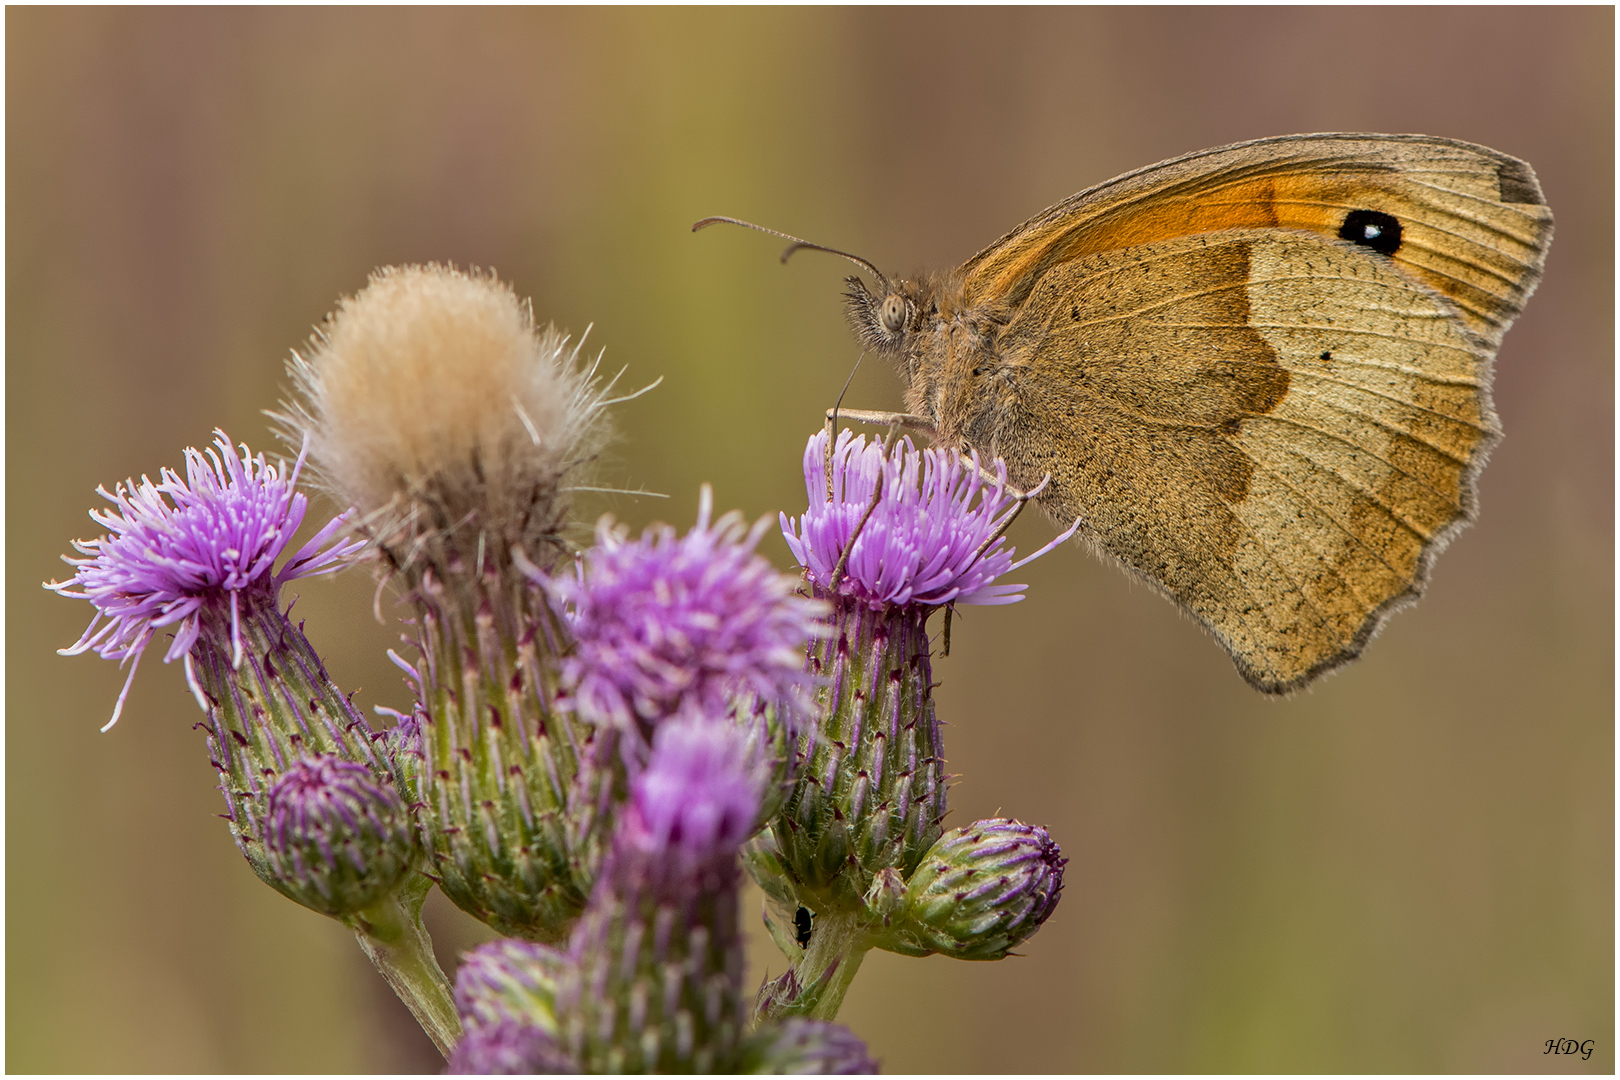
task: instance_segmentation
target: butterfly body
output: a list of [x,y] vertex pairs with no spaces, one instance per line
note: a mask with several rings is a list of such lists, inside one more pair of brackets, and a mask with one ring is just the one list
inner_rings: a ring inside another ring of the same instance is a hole
[[1480,146],[1420,136],[1310,135],[1239,144],[1158,164],[1082,192],[1023,224],[949,274],[849,282],[848,311],[858,337],[893,360],[907,383],[906,406],[932,426],[936,442],[1006,460],[1011,482],[1029,489],[1049,477],[1040,505],[1064,524],[1079,518],[1084,539],[1181,605],[1225,646],[1247,681],[1265,693],[1287,693],[1355,657],[1391,612],[1420,594],[1435,556],[1476,511],[1475,478],[1501,432],[1489,392],[1495,347],[1537,283],[1551,233],[1551,217],[1528,165]]

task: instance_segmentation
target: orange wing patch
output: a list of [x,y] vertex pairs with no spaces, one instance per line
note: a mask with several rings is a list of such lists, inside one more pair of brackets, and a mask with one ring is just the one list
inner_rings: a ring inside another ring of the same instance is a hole
[[[1277,161],[1237,164],[1233,154],[1210,155],[1197,170],[1191,163],[1146,171],[1132,192],[1104,187],[1054,207],[977,256],[965,267],[964,291],[966,303],[1016,308],[1026,300],[1036,281],[1053,267],[1085,256],[1192,235],[1231,229],[1280,228],[1338,238],[1351,211],[1375,211],[1393,216],[1403,228],[1400,247],[1388,256],[1402,271],[1453,301],[1468,328],[1494,344],[1521,308],[1537,278],[1551,225],[1550,212],[1538,202],[1508,203],[1503,198],[1540,196],[1526,185],[1504,185],[1498,174],[1499,162],[1453,144],[1432,149],[1398,144],[1412,159]],[[1149,184],[1161,170],[1168,182]]]

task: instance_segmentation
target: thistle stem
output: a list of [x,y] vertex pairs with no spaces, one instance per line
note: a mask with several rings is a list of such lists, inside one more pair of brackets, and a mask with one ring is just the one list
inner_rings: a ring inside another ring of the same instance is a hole
[[433,954],[432,943],[421,921],[421,908],[429,883],[425,877],[419,877],[393,895],[345,921],[352,927],[361,947],[446,1059],[462,1035],[450,984]]
[[795,969],[800,985],[807,987],[826,975],[826,983],[809,1010],[801,1015],[814,1019],[830,1021],[835,1019],[845,995],[871,946],[870,937],[866,929],[867,916],[852,912],[831,912],[817,919],[813,936]]

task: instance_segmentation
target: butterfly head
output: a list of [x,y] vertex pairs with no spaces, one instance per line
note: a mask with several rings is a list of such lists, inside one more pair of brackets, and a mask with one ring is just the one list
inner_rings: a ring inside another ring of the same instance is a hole
[[846,313],[857,336],[865,346],[904,364],[916,350],[917,342],[938,326],[942,318],[938,290],[932,282],[900,278],[892,279],[878,278],[875,289],[869,289],[861,278],[852,276],[846,279]]
[[937,423],[943,420],[944,402],[940,399],[944,363],[953,331],[967,329],[961,323],[960,285],[953,278],[922,274],[913,278],[878,278],[872,289],[859,277],[847,277],[846,315],[862,345],[891,359],[907,383],[907,407]]

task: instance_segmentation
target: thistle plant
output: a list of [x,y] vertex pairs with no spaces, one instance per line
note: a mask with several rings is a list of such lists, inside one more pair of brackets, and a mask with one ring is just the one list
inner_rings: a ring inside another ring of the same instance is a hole
[[[866,952],[876,947],[917,956],[940,950],[962,958],[998,959],[1040,927],[1061,894],[1063,859],[1045,831],[996,820],[943,834],[947,802],[944,748],[935,708],[928,620],[955,605],[1000,605],[1021,600],[1024,586],[997,581],[1069,537],[1073,529],[1019,563],[1004,535],[1025,500],[1008,491],[1002,462],[990,484],[977,460],[938,450],[916,451],[907,439],[894,448],[840,431],[834,444],[826,430],[810,439],[803,458],[809,508],[798,519],[781,518],[783,533],[813,595],[832,604],[832,622],[812,647],[807,667],[818,679],[818,724],[799,744],[799,781],[780,812],[753,844],[748,865],[771,902],[766,922],[793,967],[761,994],[761,1014],[833,1017]],[[990,858],[1009,828],[1021,830],[1028,858]],[[946,904],[937,903],[936,878],[953,882]]]
[[[118,719],[143,652],[161,630],[173,633],[164,660],[183,659],[236,842],[257,876],[293,901],[345,924],[458,1072],[873,1072],[877,1063],[835,1014],[867,950],[997,960],[1029,938],[1057,906],[1065,861],[1045,830],[1002,817],[948,830],[945,755],[933,695],[931,617],[961,604],[1011,604],[1024,588],[998,580],[1019,565],[1003,535],[1026,498],[1007,489],[1002,465],[823,431],[805,449],[808,510],[780,523],[801,572],[781,574],[756,549],[769,524],[715,513],[705,486],[692,529],[653,526],[637,538],[605,518],[582,549],[571,495],[590,486],[615,382],[492,276],[431,266],[384,269],[337,308],[290,367],[295,394],[270,415],[297,456],[289,467],[219,437],[209,451],[185,450],[186,473],[118,485],[92,518],[106,533],[77,545],[73,579],[47,587],[95,606],[94,620],[68,653],[94,651],[131,669],[112,716]],[[368,564],[400,619],[407,702],[376,708],[393,726],[375,731],[329,678],[316,650],[278,599],[285,582]],[[503,936],[463,957],[453,988],[436,963],[419,913],[432,886]],[[757,991],[747,987],[738,898],[745,869],[767,894],[766,921],[789,966]],[[295,483],[307,469],[344,510],[276,569],[308,507]]]
[[115,507],[90,513],[108,534],[74,545],[84,557],[65,559],[76,570],[71,581],[46,585],[60,595],[89,600],[97,614],[68,655],[92,650],[131,669],[104,732],[118,720],[145,649],[163,628],[175,628],[165,660],[183,659],[187,682],[206,719],[202,722],[235,842],[258,877],[290,899],[344,922],[441,1049],[452,1045],[460,1032],[419,914],[429,883],[419,872],[420,855],[414,836],[400,827],[398,790],[404,774],[396,757],[330,679],[314,647],[277,601],[285,582],[336,571],[355,557],[360,542],[332,542],[348,515],[335,517],[276,571],[272,566],[293,538],[306,512],[307,498],[293,489],[303,457],[286,473],[218,432],[213,449],[186,451],[186,477],[166,468],[157,483],[128,481],[100,494]]
[[742,983],[744,960],[738,923],[739,847],[754,831],[772,767],[746,725],[693,713],[659,725],[646,767],[638,774],[587,910],[566,949],[498,942],[473,952],[458,977],[456,997],[469,1033],[451,1063],[452,1071],[689,1072],[874,1072],[863,1044],[840,1025],[799,1021],[761,1023],[749,1034],[749,1002]]

